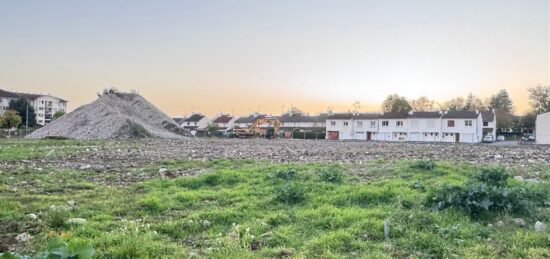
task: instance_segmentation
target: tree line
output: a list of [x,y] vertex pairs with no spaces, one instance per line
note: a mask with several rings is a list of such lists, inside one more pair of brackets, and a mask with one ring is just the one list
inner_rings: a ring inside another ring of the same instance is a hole
[[439,103],[424,96],[409,101],[404,97],[397,94],[389,95],[382,104],[382,112],[403,112],[416,111],[418,112],[440,110],[461,111],[490,111],[495,110],[497,119],[497,128],[501,131],[507,129],[521,129],[527,131],[532,131],[535,127],[536,115],[541,113],[550,112],[550,86],[538,86],[533,88],[528,89],[529,95],[530,110],[525,114],[521,116],[514,115],[514,107],[512,99],[506,90],[502,89],[490,97],[484,100],[471,93],[465,97],[457,97],[442,103]]

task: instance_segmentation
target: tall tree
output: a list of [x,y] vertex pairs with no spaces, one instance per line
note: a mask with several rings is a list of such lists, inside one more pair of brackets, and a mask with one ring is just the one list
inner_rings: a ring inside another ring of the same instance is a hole
[[536,119],[537,115],[535,112],[528,112],[523,116],[521,117],[520,122],[521,128],[522,128],[529,131],[533,131],[535,128]]
[[508,93],[505,89],[502,89],[496,94],[491,97],[490,102],[490,107],[491,109],[495,109],[497,112],[512,113],[513,109],[513,103]]
[[6,110],[3,115],[2,124],[2,128],[5,128],[10,129],[16,127],[17,127],[21,124],[22,120],[22,118],[18,115],[17,111],[13,110]]
[[486,110],[487,108],[483,101],[479,98],[470,93],[466,98],[463,109],[467,111],[477,111]]
[[502,131],[502,129],[508,129],[513,128],[514,124],[513,117],[510,113],[504,112],[500,111],[502,112],[496,112],[496,119],[497,123],[496,127],[501,133]]
[[385,100],[382,105],[382,111],[385,112],[404,112],[402,113],[408,112],[413,109],[412,108],[411,106],[408,102],[405,97],[400,96],[396,94],[392,94],[394,95],[389,95]]
[[28,101],[28,100],[24,98],[19,98],[21,99],[14,99],[9,102],[9,106],[8,109],[14,110],[21,116],[22,122],[24,125],[26,123],[27,109],[27,103],[28,105],[28,113],[29,121],[28,119],[29,125],[27,126],[31,127],[35,127],[37,123],[36,122],[36,116],[35,111],[33,107]]
[[455,111],[460,110],[464,110],[465,105],[465,101],[464,98],[460,97],[456,97],[446,102],[441,105],[441,109]]
[[434,101],[429,99],[425,96],[422,96],[417,99],[411,101],[411,104],[413,111],[423,112],[424,111],[430,111],[434,110],[435,104],[435,102]]
[[532,107],[533,111],[537,114],[545,113],[546,112],[550,112],[550,86],[536,86],[538,87],[528,89],[529,95],[529,101]]

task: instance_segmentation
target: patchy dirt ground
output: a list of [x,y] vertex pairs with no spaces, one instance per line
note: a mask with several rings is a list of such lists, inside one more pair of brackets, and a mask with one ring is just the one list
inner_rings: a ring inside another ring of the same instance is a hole
[[[257,159],[275,162],[327,162],[360,163],[376,160],[393,161],[408,159],[428,159],[438,161],[450,161],[475,164],[496,164],[510,167],[529,168],[550,165],[550,147],[544,146],[501,146],[480,144],[476,145],[462,144],[447,144],[439,143],[427,144],[383,142],[292,140],[237,139],[191,139],[187,140],[148,140],[126,141],[112,141],[86,146],[81,146],[78,151],[65,154],[43,157],[32,160],[22,160],[5,162],[4,166],[19,166],[23,164],[31,165],[35,167],[54,166],[54,167],[101,171],[108,170],[124,170],[156,163],[165,160],[203,160],[224,158],[239,159]],[[63,149],[63,147],[56,146],[51,148]]]

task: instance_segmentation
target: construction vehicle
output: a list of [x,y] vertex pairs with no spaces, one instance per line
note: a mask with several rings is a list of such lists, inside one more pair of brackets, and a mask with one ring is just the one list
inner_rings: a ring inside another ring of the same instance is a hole
[[[255,137],[266,138],[274,138],[278,137],[281,123],[278,119],[274,118],[259,118],[252,124],[247,128],[237,128],[233,130],[234,136],[238,138],[251,138]],[[264,124],[269,124],[269,127],[259,127]]]

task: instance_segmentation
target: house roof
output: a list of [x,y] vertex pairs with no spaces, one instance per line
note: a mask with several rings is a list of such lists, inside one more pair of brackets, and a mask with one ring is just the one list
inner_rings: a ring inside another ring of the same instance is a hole
[[337,120],[342,119],[353,119],[354,116],[353,113],[335,113],[330,115],[329,116],[328,114],[327,119],[333,119]]
[[264,118],[267,116],[265,115],[251,115],[249,116],[240,117],[234,122],[237,123],[254,123],[257,119]]
[[63,102],[67,102],[67,100],[62,99],[58,97],[50,96],[52,95],[42,94],[35,94],[25,93],[13,92],[0,89],[0,97],[9,98],[23,98],[31,100],[35,100],[43,96],[47,96],[58,99],[59,100]]
[[396,112],[386,112],[379,116],[380,119],[405,119],[407,118],[407,114],[406,113]]
[[228,123],[235,117],[228,115],[221,115],[219,116],[213,120],[213,123]]
[[448,111],[448,112],[444,114],[442,118],[455,119],[474,119],[478,117],[478,113],[477,113],[473,111]]
[[281,122],[325,122],[327,117],[326,113],[321,115],[316,116],[298,115],[293,115],[285,114],[276,118]]
[[494,120],[495,114],[493,112],[489,111],[483,111],[485,112],[481,112],[483,122],[493,122]]
[[184,120],[184,122],[197,122],[204,118],[206,116],[199,114],[194,114]]
[[382,115],[379,113],[360,113],[356,115],[355,114],[355,119],[369,120],[372,119],[377,119]]
[[181,124],[185,121],[186,118],[173,118],[173,119],[176,123]]
[[424,118],[428,119],[435,118],[439,118],[443,115],[438,111],[434,111],[436,112],[412,112],[412,114],[408,114],[407,118]]

